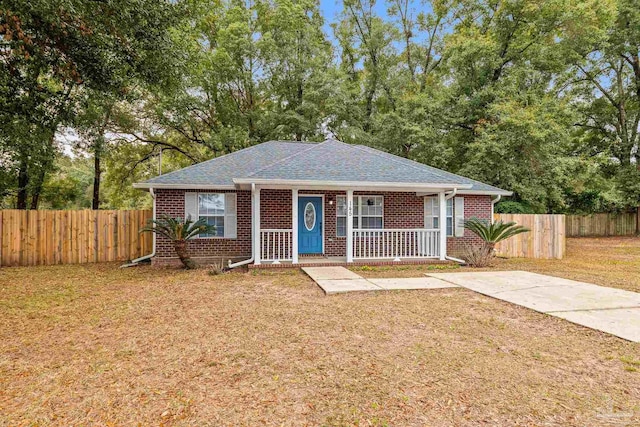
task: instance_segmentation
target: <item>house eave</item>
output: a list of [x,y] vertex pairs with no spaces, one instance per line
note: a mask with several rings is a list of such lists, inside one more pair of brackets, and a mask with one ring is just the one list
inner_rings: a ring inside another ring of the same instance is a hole
[[244,188],[253,184],[261,188],[276,189],[292,189],[294,188],[302,190],[339,190],[352,189],[358,191],[405,191],[409,192],[420,191],[447,191],[455,189],[469,189],[473,186],[469,184],[443,183],[405,183],[354,181],[328,181],[306,180],[285,180],[263,179],[237,178],[233,180],[240,188]]
[[191,189],[214,190],[233,190],[238,188],[234,185],[222,184],[209,185],[201,184],[193,184],[171,183],[155,183],[143,182],[141,183],[134,183],[132,187],[139,189],[143,189],[148,190],[149,188],[158,189]]
[[378,182],[348,181],[324,181],[302,180],[277,180],[242,178],[233,179],[235,185],[223,184],[194,184],[172,183],[154,183],[146,182],[134,183],[132,187],[143,190],[156,189],[208,190],[222,190],[249,189],[252,183],[262,188],[279,189],[288,189],[297,188],[303,190],[343,190],[347,188],[365,191],[385,190],[392,191],[414,191],[422,195],[457,189],[457,195],[470,195],[511,196],[514,192],[503,190],[473,190],[471,184],[431,183],[400,183]]
[[503,196],[508,197],[513,195],[513,192],[504,190],[472,190],[468,189],[466,190],[459,190],[458,193],[460,195],[478,195]]

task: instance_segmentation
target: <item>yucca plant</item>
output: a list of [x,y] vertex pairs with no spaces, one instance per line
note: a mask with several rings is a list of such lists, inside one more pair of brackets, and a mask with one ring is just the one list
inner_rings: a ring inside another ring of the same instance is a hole
[[530,230],[513,222],[507,222],[497,221],[491,224],[489,221],[476,218],[473,218],[465,221],[464,227],[479,236],[490,249],[493,250],[498,242],[519,234],[530,231]]
[[210,234],[215,232],[215,226],[207,224],[205,218],[194,221],[189,216],[185,219],[171,217],[167,215],[162,215],[157,219],[150,219],[147,226],[140,230],[140,232],[152,232],[163,236],[171,240],[174,246],[175,252],[186,269],[192,269],[196,267],[195,263],[191,258],[187,249],[187,241],[201,234]]
[[[496,243],[519,234],[524,233],[530,230],[513,222],[507,222],[497,221],[491,224],[489,221],[473,218],[465,221],[464,227],[480,237],[483,241],[483,246],[477,251],[479,255],[483,253],[487,258],[484,263],[488,264],[489,260],[494,256]],[[470,264],[474,263],[467,260]]]

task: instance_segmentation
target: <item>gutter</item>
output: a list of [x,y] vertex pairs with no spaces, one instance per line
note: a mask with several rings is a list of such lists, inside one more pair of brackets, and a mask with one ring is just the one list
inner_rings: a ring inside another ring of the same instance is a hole
[[[153,234],[152,239],[152,253],[135,259],[130,262],[126,264],[124,264],[119,268],[123,268],[135,266],[142,261],[152,258],[156,255],[156,233],[151,233]],[[150,186],[149,191],[153,199],[152,219],[155,220],[156,218],[156,196],[152,187]]]
[[[241,266],[249,264],[253,262],[255,258],[255,245],[253,241],[251,245],[252,249],[252,253],[251,258],[239,262],[233,263],[229,259],[228,265],[225,269],[227,271]],[[256,202],[255,197],[255,183],[252,183],[251,186],[252,195],[251,196],[252,207],[251,226],[251,230],[252,240],[255,235],[254,230],[256,226],[256,222],[254,218],[253,213],[255,210],[255,206]]]
[[[463,265],[467,264],[464,260],[447,255],[445,255],[445,259],[453,261]],[[454,188],[452,192],[448,195],[445,196],[445,200],[449,200],[456,196],[457,192],[457,188]]]
[[448,195],[445,195],[445,200],[449,200],[456,196],[457,192],[457,188],[455,187],[454,187],[452,192]]
[[462,265],[466,265],[467,262],[461,259],[446,255],[445,258],[445,259],[453,261],[458,263]]
[[494,219],[495,211],[494,213],[495,204],[500,201],[502,196],[500,194],[494,199],[492,199],[491,204],[491,222],[493,225],[494,221]]

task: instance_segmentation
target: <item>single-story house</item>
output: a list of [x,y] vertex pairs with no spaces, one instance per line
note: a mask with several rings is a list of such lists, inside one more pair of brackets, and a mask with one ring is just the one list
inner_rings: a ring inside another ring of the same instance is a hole
[[[332,139],[320,143],[270,141],[150,179],[134,187],[149,190],[154,198],[154,215],[164,214],[175,217],[206,218],[207,222],[216,226],[215,234],[200,236],[189,242],[190,254],[202,262],[229,260],[254,265],[298,265],[324,262],[333,264],[442,261],[460,253],[464,245],[477,242],[477,237],[463,227],[464,220],[473,217],[491,220],[494,203],[502,196],[510,196],[511,192],[362,145],[348,144]],[[159,235],[154,244],[153,263],[165,264],[177,262],[171,242]]]

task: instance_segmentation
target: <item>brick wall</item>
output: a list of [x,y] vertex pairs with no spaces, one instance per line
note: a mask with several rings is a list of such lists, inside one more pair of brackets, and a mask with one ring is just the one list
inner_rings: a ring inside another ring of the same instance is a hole
[[[218,259],[234,259],[247,258],[251,256],[251,191],[237,191],[237,239],[213,238],[198,238],[188,241],[188,247],[191,254],[194,258]],[[158,189],[155,191],[156,197],[156,212],[158,216],[164,214],[174,217],[184,217],[185,202],[184,197],[185,192],[213,192],[220,193],[231,192],[227,190],[174,190]],[[153,263],[162,263],[176,257],[172,244],[167,238],[158,235],[156,242],[156,256]]]
[[[464,216],[465,219],[477,218],[491,220],[491,196],[475,196],[465,195],[464,198],[465,211]],[[473,233],[465,229],[463,237],[447,237],[447,255],[454,256],[461,256],[466,245],[474,246],[482,243],[481,239]]]
[[[238,205],[238,239],[208,238],[189,241],[189,249],[194,257],[203,258],[248,258],[251,254],[251,198],[250,191],[238,191],[237,201]],[[382,195],[384,199],[384,228],[424,228],[424,212],[423,197],[419,197],[414,193],[388,192],[354,192],[354,195]],[[291,229],[291,190],[261,190],[261,228]],[[324,212],[325,241],[324,246],[325,256],[345,256],[346,248],[346,238],[336,236],[336,196],[347,194],[340,191],[300,191],[299,195],[325,195]],[[184,216],[184,190],[156,190],[156,206],[157,214],[167,214],[173,216]],[[491,198],[487,196],[467,196],[465,196],[465,220],[474,217],[486,219],[491,218]],[[465,229],[464,237],[447,237],[447,253],[454,256],[460,255],[465,245],[481,243],[478,237]],[[171,242],[158,235],[156,262],[175,256]],[[228,190],[215,191],[211,190],[185,190],[192,192],[228,192]]]

